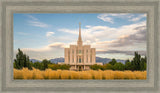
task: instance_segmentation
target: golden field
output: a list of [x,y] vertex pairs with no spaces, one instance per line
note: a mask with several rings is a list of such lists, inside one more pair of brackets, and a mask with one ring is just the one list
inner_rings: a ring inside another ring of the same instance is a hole
[[14,69],[14,79],[90,79],[105,80],[122,79],[146,79],[147,75],[147,72],[145,71],[120,71],[106,70],[102,71],[102,70],[95,71],[97,70],[82,71],[78,71],[62,70],[55,70],[47,69],[44,71],[42,71],[38,69],[33,68],[33,70],[29,70],[26,68],[24,68],[21,70]]

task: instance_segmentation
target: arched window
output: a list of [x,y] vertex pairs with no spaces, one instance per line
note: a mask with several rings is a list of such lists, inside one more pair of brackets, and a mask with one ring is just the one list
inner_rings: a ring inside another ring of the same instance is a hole
[[79,58],[79,63],[81,63],[81,58]]

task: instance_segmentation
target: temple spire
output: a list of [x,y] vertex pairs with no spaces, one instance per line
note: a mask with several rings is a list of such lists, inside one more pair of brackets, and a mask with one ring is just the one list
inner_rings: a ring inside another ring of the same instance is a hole
[[82,41],[81,34],[81,23],[79,23],[79,33],[78,40],[77,44],[80,45],[82,45]]
[[79,36],[78,41],[82,41],[81,36],[81,23],[79,23]]

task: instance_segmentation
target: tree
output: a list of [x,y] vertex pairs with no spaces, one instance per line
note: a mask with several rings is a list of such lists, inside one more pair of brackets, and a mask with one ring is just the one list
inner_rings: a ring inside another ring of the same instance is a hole
[[114,67],[110,64],[108,63],[103,65],[103,70],[112,70],[113,68]]
[[32,65],[33,63],[29,61],[28,63],[27,61],[28,67],[28,69],[32,70],[33,65],[32,67]]
[[70,66],[65,64],[61,65],[57,64],[48,64],[48,68],[49,68],[53,70],[61,69],[64,70],[69,70]]
[[144,70],[142,71],[146,70],[146,56],[145,58],[141,58],[140,69],[140,70]]
[[125,62],[126,65],[127,62],[131,62],[130,61],[128,58]]
[[146,55],[144,59],[145,63],[147,63],[147,59]]
[[144,64],[144,70],[148,69],[147,68],[147,64],[145,62]]
[[123,64],[120,62],[116,63],[115,63],[113,67],[114,70],[119,70],[123,71],[125,68],[124,64]]
[[118,62],[113,58],[109,63],[109,64],[113,65]]
[[16,66],[15,65],[16,69],[22,69],[24,63],[23,60],[23,52],[19,49],[18,48],[18,53],[16,55],[16,59],[14,59],[15,64]]
[[102,70],[103,69],[101,65],[93,64],[95,65],[91,65],[90,68],[94,70],[98,70],[101,69]]
[[13,64],[14,69],[15,68],[17,68],[16,65],[15,61]]
[[60,69],[59,65],[58,64],[54,64],[52,70],[55,70]]
[[48,68],[48,64],[52,63],[46,59],[45,58],[42,62],[43,66],[43,70],[46,70],[44,69]]
[[60,64],[60,69],[65,70],[69,70],[70,66],[65,64],[61,65]]
[[125,61],[125,70],[133,70],[133,67],[129,59]]
[[133,70],[133,66],[132,66],[131,62],[126,62],[125,65],[125,70]]
[[16,59],[14,59],[15,66],[13,66],[17,69],[22,69],[23,67],[27,67],[28,69],[32,69],[31,64],[30,66],[29,56],[28,56],[25,54],[19,49],[18,48],[18,53],[16,55]]
[[33,62],[33,67],[37,69],[44,70],[44,68],[43,64],[39,62],[35,62],[34,64]]
[[135,52],[135,55],[131,63],[133,65],[133,69],[136,70],[140,70],[141,68],[140,63],[141,65],[141,55],[138,54],[138,52]]

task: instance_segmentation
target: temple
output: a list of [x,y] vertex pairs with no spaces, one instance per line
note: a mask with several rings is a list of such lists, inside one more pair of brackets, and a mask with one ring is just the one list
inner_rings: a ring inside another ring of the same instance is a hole
[[95,48],[91,48],[91,46],[89,45],[83,45],[83,43],[81,35],[81,23],[79,23],[79,34],[78,38],[77,45],[70,45],[70,47],[69,48],[65,48],[65,52],[64,50],[65,54],[64,53],[65,57],[65,64],[69,64],[70,66],[70,70],[79,70],[77,71],[84,70],[89,70],[91,65],[95,64],[102,65],[102,63],[96,63],[96,50]]

